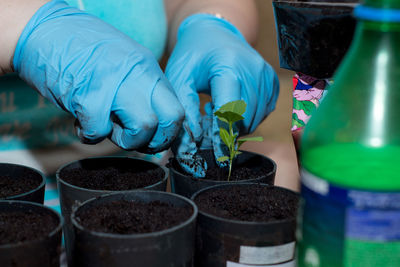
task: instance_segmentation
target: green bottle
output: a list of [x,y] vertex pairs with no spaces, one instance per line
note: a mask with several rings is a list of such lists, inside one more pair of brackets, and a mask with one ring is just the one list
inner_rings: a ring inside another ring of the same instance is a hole
[[339,266],[385,267],[400,266],[400,0],[366,0],[363,4],[356,7],[354,14],[358,21],[354,38],[347,54],[333,77],[333,83],[328,89],[328,93],[317,110],[313,114],[305,130],[301,144],[300,159],[302,168],[301,173],[301,190],[302,200],[298,220],[297,237],[298,241],[297,256],[298,266],[322,267]]

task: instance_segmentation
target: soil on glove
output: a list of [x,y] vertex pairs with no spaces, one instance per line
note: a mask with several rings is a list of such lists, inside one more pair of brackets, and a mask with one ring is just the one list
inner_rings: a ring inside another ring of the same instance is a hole
[[18,176],[0,175],[0,200],[8,197],[17,195],[28,192],[36,188],[40,185],[42,181],[41,177],[32,173],[27,171]]
[[296,193],[275,187],[256,185],[250,185],[246,186],[230,186],[206,191],[197,196],[194,200],[200,211],[220,217],[235,220],[257,222],[269,222],[295,218],[297,211],[299,198]]
[[0,245],[9,244],[20,242],[29,241],[40,239],[46,236],[54,230],[58,226],[58,221],[54,217],[49,214],[29,211],[0,211]]
[[152,185],[159,182],[163,179],[165,174],[162,168],[158,168],[147,170],[136,171],[133,169],[121,169],[110,166],[102,169],[85,169],[81,168],[67,169],[61,171],[60,176],[66,182],[73,185],[87,189],[98,190],[121,191],[142,188]]
[[170,204],[158,201],[146,202],[120,200],[98,205],[79,210],[76,214],[77,221],[84,227],[93,231],[106,233],[121,234],[147,233],[165,230],[186,221],[193,213],[192,207],[176,207]]

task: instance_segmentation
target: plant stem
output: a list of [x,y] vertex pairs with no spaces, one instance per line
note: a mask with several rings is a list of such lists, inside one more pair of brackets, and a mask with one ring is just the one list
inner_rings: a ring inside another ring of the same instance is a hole
[[232,142],[231,141],[231,146],[229,147],[230,153],[229,168],[228,181],[230,181],[232,167],[233,163],[233,159],[235,155],[235,140],[233,140],[234,138],[233,128],[233,124],[231,121],[229,124],[229,134],[231,138]]
[[229,167],[228,181],[230,181],[231,172],[232,166],[232,160],[230,160]]

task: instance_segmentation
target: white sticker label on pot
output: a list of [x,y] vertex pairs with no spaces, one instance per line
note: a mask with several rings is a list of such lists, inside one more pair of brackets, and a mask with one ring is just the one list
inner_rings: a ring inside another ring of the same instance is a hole
[[291,242],[283,245],[275,246],[262,247],[242,246],[240,248],[240,256],[239,263],[248,264],[255,264],[259,265],[266,264],[275,264],[279,263],[286,262],[293,259],[294,255],[295,246],[295,242]]
[[279,264],[269,265],[250,265],[238,263],[227,261],[227,263],[226,267],[296,267],[295,262],[294,260],[289,262]]

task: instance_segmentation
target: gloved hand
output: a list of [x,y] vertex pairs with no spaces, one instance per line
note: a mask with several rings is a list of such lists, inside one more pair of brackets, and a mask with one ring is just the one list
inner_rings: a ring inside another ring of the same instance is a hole
[[36,88],[44,96],[57,105],[73,114],[77,120],[77,133],[83,143],[96,143],[107,137],[123,149],[142,149],[148,152],[158,152],[168,147],[179,131],[184,115],[184,111],[170,85],[150,51],[103,21],[80,10],[70,7],[64,1],[51,1],[40,8],[26,26],[18,42],[13,60],[14,68],[20,77]]
[[[184,130],[174,144],[173,149],[176,157],[186,159],[181,162],[188,162],[193,156],[197,160],[196,153],[198,149],[198,145],[203,139],[203,130],[201,124],[200,104],[198,91],[212,95],[212,107],[206,108],[208,114],[213,116],[211,137],[216,159],[225,154],[225,146],[221,141],[219,135],[219,121],[212,113],[228,102],[243,99],[247,104],[247,109],[244,115],[244,120],[237,125],[240,135],[254,131],[259,124],[275,107],[279,91],[279,82],[276,74],[270,65],[249,45],[241,34],[232,24],[225,20],[208,14],[194,14],[185,19],[179,27],[176,45],[167,65],[166,74],[185,110]],[[191,172],[194,176],[201,177],[205,175],[205,171],[201,168],[201,164],[194,169],[192,164],[181,164],[186,171]]]

